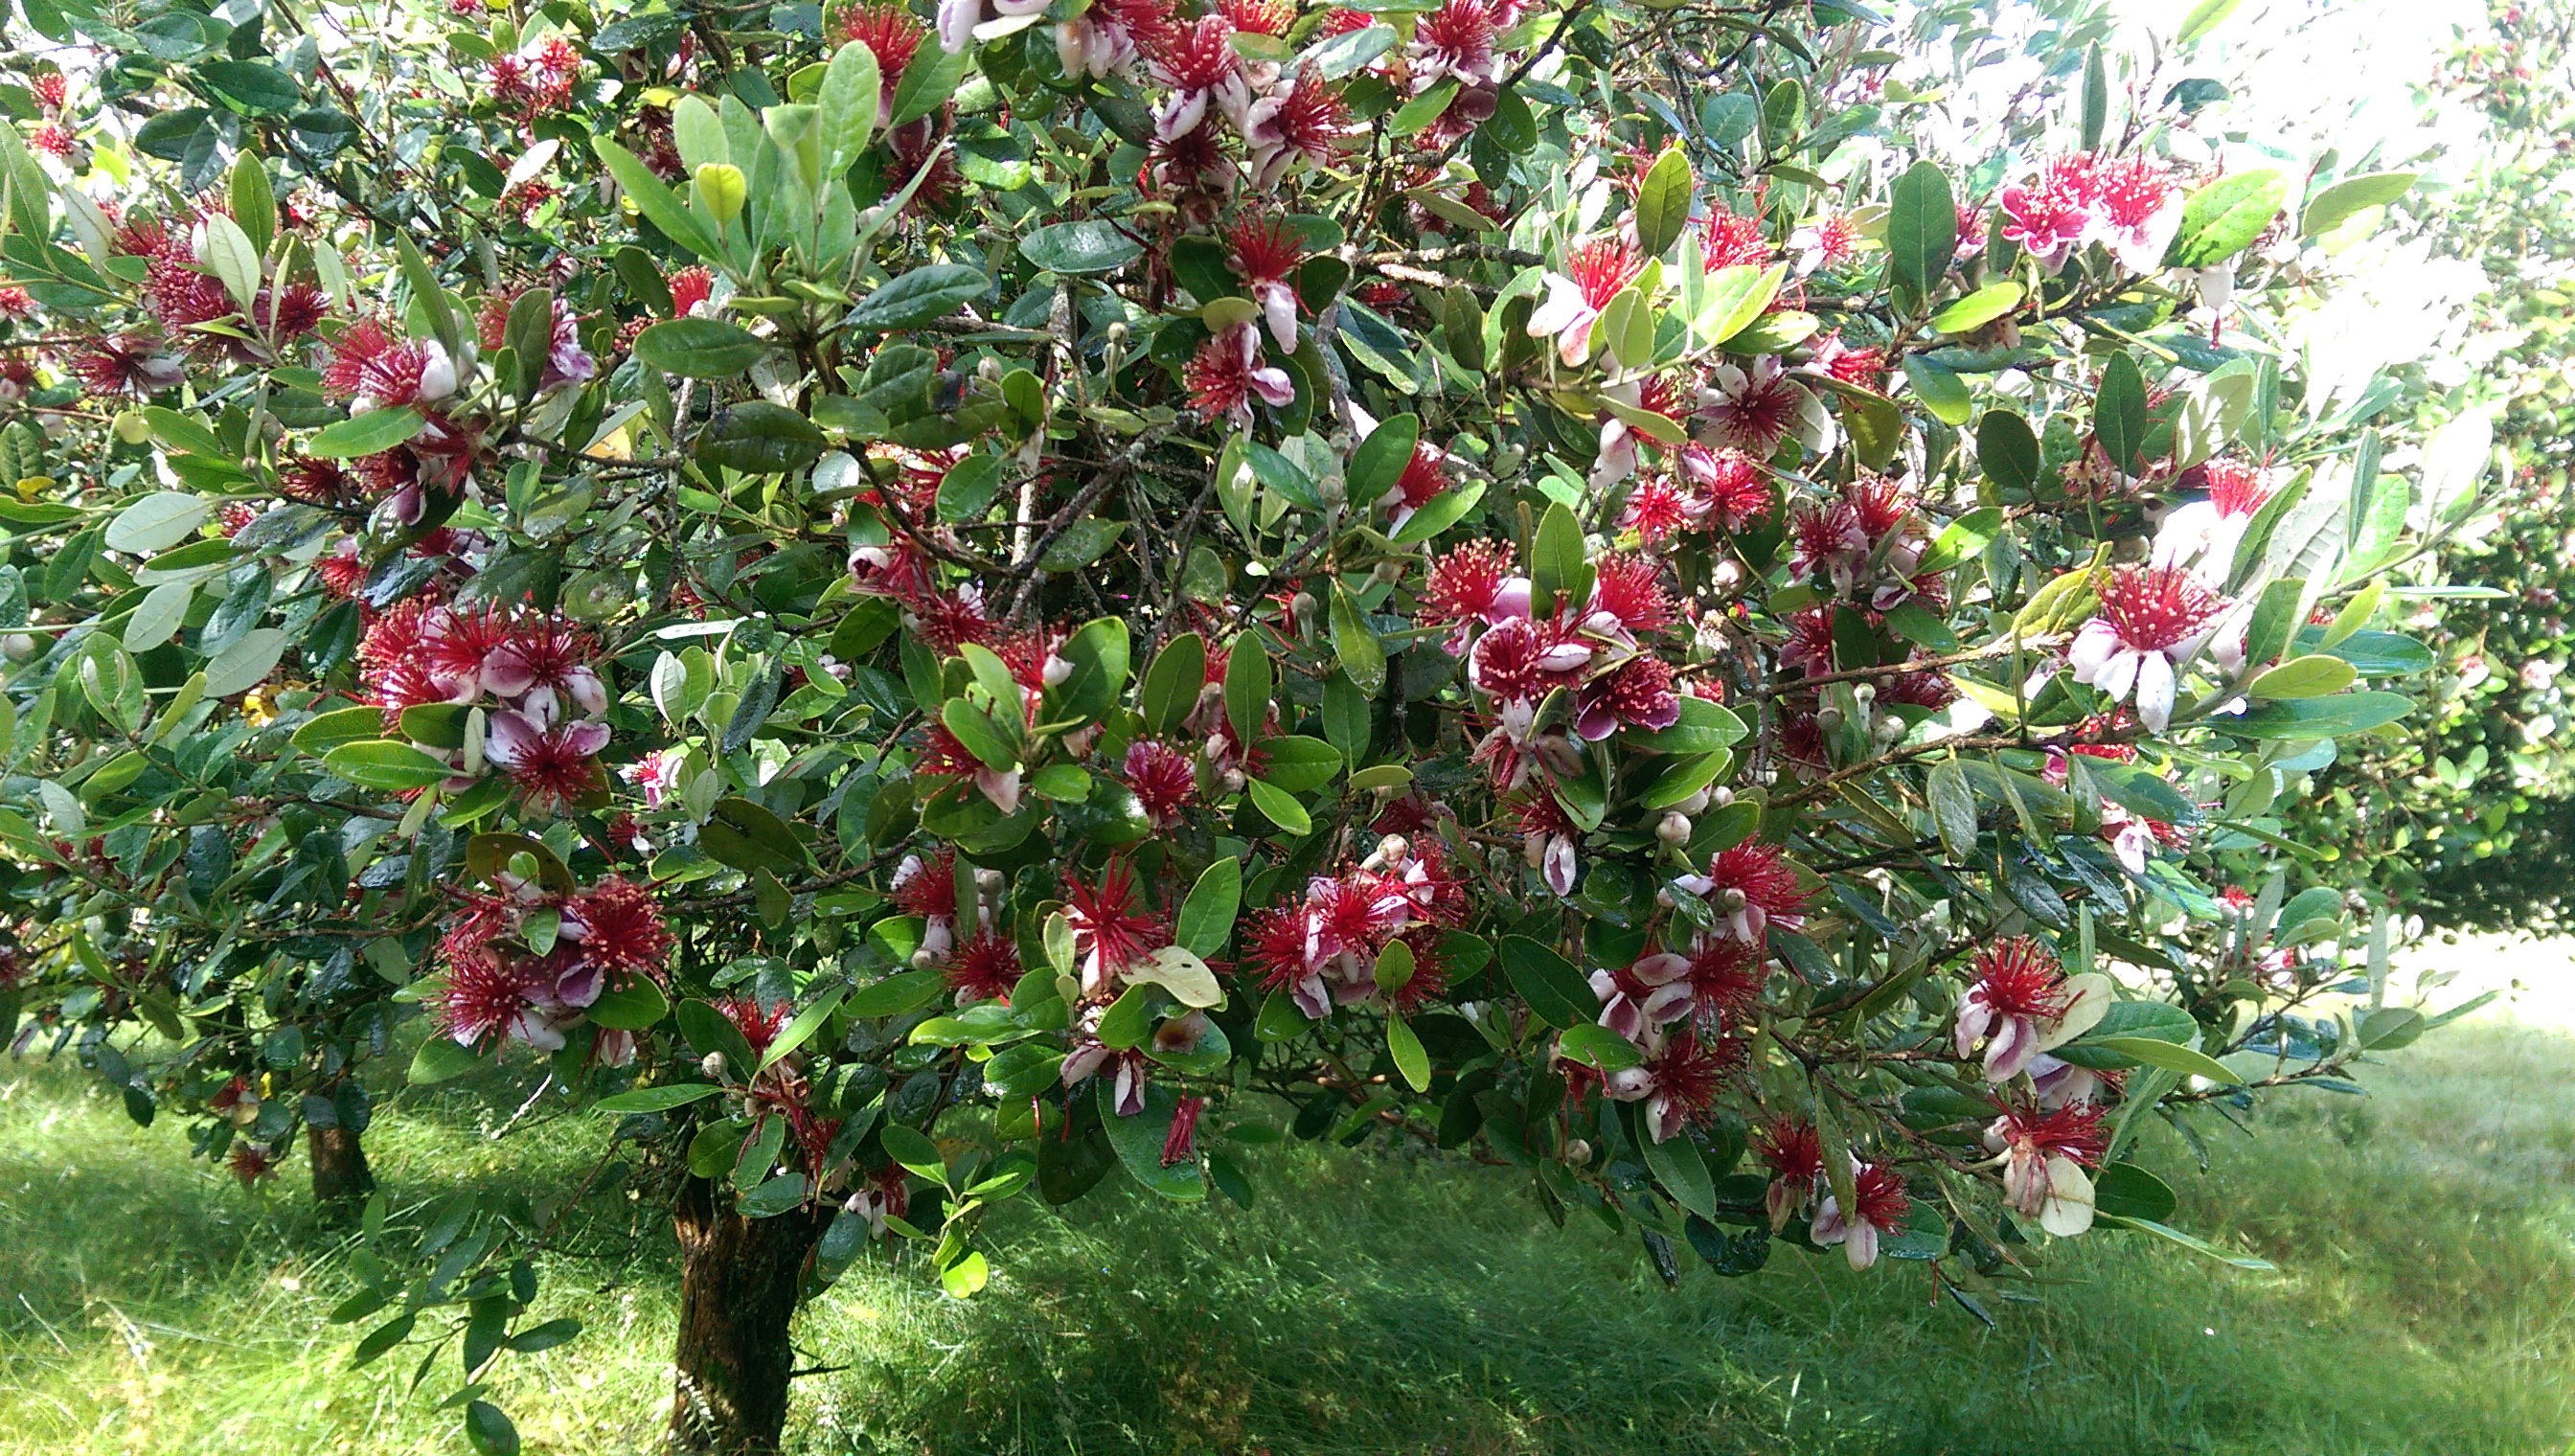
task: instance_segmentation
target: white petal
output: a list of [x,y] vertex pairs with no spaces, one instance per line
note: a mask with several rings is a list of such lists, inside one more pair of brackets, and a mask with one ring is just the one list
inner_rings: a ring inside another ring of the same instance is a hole
[[2175,675],[2170,661],[2160,652],[2143,653],[2137,676],[2137,709],[2140,720],[2151,730],[2162,733],[2168,726],[2176,695]]

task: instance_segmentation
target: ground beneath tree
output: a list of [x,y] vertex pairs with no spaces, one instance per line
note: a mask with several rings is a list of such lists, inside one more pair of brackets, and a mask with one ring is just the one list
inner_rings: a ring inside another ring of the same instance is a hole
[[[1256,1207],[1174,1208],[1137,1193],[1066,1218],[1030,1205],[997,1222],[994,1285],[974,1302],[947,1301],[918,1265],[864,1266],[799,1322],[806,1364],[838,1368],[800,1383],[790,1445],[801,1452],[1887,1453],[2163,1452],[2377,1456],[2561,1452],[2575,1436],[2575,960],[2566,944],[2427,945],[2400,961],[2399,996],[2419,973],[2458,972],[2437,1003],[2496,987],[2497,1004],[2362,1077],[2373,1097],[2300,1092],[2261,1113],[2263,1140],[2213,1136],[2205,1177],[2180,1139],[2157,1128],[2146,1150],[2184,1195],[2179,1223],[2278,1264],[2278,1274],[2245,1274],[2134,1235],[2092,1236],[2047,1264],[2064,1281],[1995,1307],[1992,1330],[1935,1295],[1917,1266],[1861,1274],[1783,1248],[1760,1275],[1728,1282],[1696,1268],[1667,1293],[1625,1240],[1590,1222],[1535,1227],[1514,1179],[1389,1153],[1326,1158],[1292,1147],[1258,1160]],[[137,1129],[77,1076],[10,1063],[0,1084],[0,1451],[89,1456],[123,1453],[461,1453],[454,1419],[407,1392],[412,1361],[347,1370],[352,1329],[322,1323],[345,1290],[346,1230],[314,1213],[293,1177],[248,1196],[185,1153],[177,1128]],[[578,1314],[590,1336],[511,1366],[502,1391],[533,1451],[592,1453],[656,1450],[663,1426],[676,1282],[663,1211],[613,1197],[594,1202],[549,1274],[544,1316]],[[403,1096],[369,1135],[377,1174],[402,1208],[468,1181],[492,1189],[566,1187],[599,1144],[598,1118],[488,1138],[516,1103],[501,1089]]]

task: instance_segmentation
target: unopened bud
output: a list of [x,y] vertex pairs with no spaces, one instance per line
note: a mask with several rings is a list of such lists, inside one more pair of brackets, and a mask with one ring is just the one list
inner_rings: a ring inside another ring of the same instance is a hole
[[1684,815],[1694,816],[1705,811],[1711,802],[1713,789],[1701,788],[1675,806],[1678,812]]
[[1659,840],[1667,846],[1678,847],[1688,842],[1692,829],[1692,823],[1687,815],[1674,811],[1665,813],[1657,824],[1656,833]]
[[706,163],[696,168],[695,181],[700,198],[721,226],[728,226],[741,216],[747,200],[747,181],[740,168],[727,163]]
[[1373,571],[1374,580],[1390,585],[1400,580],[1406,564],[1398,559],[1388,559],[1377,564]]
[[36,654],[38,641],[31,635],[23,633],[12,633],[0,639],[0,651],[10,662],[23,662]]
[[728,1063],[723,1053],[719,1051],[710,1051],[701,1059],[701,1069],[708,1078],[719,1081],[723,1079]]
[[1567,1163],[1579,1166],[1588,1163],[1593,1149],[1588,1141],[1579,1137],[1568,1139],[1563,1147],[1563,1157]]
[[128,445],[142,445],[152,437],[152,427],[150,421],[139,409],[120,412],[114,419],[112,427],[117,439]]
[[940,958],[926,946],[915,951],[910,958],[910,963],[916,970],[928,970],[937,968]]
[[1720,808],[1730,804],[1734,797],[1730,788],[1719,785],[1708,790],[1708,801],[1710,805]]
[[999,869],[983,867],[976,870],[976,883],[980,892],[989,897],[998,897],[1005,889],[1005,877]]
[[1837,732],[1844,725],[1845,717],[1837,707],[1827,705],[1818,709],[1815,715],[1815,723],[1818,729],[1825,733]]
[[1319,611],[1319,603],[1311,593],[1299,591],[1290,601],[1290,610],[1300,633],[1309,634],[1314,630]]

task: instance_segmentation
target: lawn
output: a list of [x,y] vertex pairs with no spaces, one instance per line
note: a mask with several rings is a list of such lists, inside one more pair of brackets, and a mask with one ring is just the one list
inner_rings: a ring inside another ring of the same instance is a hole
[[[1289,1147],[1261,1162],[1257,1207],[1175,1208],[1129,1188],[1065,1215],[1024,1202],[992,1225],[996,1279],[975,1301],[951,1302],[914,1266],[863,1266],[801,1320],[798,1338],[821,1373],[801,1382],[790,1443],[797,1452],[1517,1453],[2264,1453],[2455,1456],[2575,1451],[2575,1036],[2489,1011],[2367,1075],[2373,1097],[2301,1094],[2262,1113],[2262,1139],[2218,1138],[2203,1178],[2177,1139],[2158,1129],[2148,1153],[2184,1193],[2179,1223],[2279,1266],[2247,1274],[2136,1234],[2096,1234],[2047,1260],[2058,1282],[1998,1308],[1992,1331],[1933,1294],[1918,1265],[1860,1274],[1782,1247],[1763,1273],[1731,1282],[1695,1267],[1669,1292],[1625,1240],[1591,1222],[1546,1226],[1511,1176],[1374,1151],[1328,1157]],[[252,1196],[185,1155],[178,1128],[134,1129],[117,1106],[62,1071],[17,1063],[0,1084],[0,1449],[45,1453],[462,1452],[453,1417],[407,1389],[409,1361],[348,1370],[349,1330],[321,1323],[345,1289],[341,1232],[314,1217],[292,1175]],[[650,1451],[660,1428],[674,1285],[666,1225],[644,1204],[605,1198],[586,1208],[548,1274],[550,1308],[591,1326],[581,1341],[514,1363],[502,1386],[533,1451]],[[417,1202],[465,1179],[541,1191],[567,1176],[600,1129],[563,1122],[492,1140],[507,1105],[405,1094],[370,1141],[397,1202]]]

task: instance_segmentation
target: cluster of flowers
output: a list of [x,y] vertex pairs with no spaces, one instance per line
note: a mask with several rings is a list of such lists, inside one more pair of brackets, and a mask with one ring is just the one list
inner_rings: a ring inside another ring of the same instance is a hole
[[2066,657],[2076,682],[2098,689],[2113,706],[2133,700],[2138,719],[2151,730],[2162,731],[2170,723],[2182,672],[2205,650],[2212,665],[2230,678],[2242,668],[2252,603],[2229,603],[2221,593],[2246,527],[2273,491],[2265,471],[2238,461],[2214,461],[2196,469],[2208,495],[2170,511],[2146,565],[2116,568],[2095,581],[2100,611],[2078,631]]
[[[1338,1006],[1373,1000],[1400,1015],[1436,1000],[1448,987],[1448,967],[1440,949],[1441,928],[1461,922],[1467,905],[1463,885],[1449,870],[1436,840],[1388,834],[1361,863],[1309,878],[1301,898],[1254,911],[1243,932],[1247,967],[1258,972],[1263,990],[1286,992],[1302,1013],[1319,1021]],[[1387,945],[1400,939],[1408,954],[1389,963],[1383,959]]]
[[437,704],[469,705],[488,710],[488,726],[458,749],[423,748],[459,766],[458,785],[471,784],[487,761],[508,773],[532,811],[542,813],[597,797],[606,784],[596,756],[609,744],[608,688],[596,665],[599,647],[590,634],[558,615],[496,605],[452,606],[423,597],[400,603],[369,624],[358,650],[363,681],[393,727],[407,708]]
[[486,66],[486,81],[493,99],[502,106],[529,118],[568,107],[579,85],[582,57],[579,49],[560,34],[523,48],[520,52],[497,55]]
[[[540,1051],[560,1050],[603,994],[646,980],[661,984],[674,941],[647,889],[613,875],[575,893],[555,893],[504,876],[501,891],[460,890],[461,907],[448,923],[439,946],[446,974],[434,1002],[439,1029],[460,1044],[478,1048],[513,1042]],[[600,1027],[592,1054],[602,1065],[630,1064],[637,1048],[632,1032]]]
[[2077,250],[2096,241],[2127,269],[2143,275],[2155,272],[2178,229],[2183,207],[2183,193],[2163,164],[2151,158],[2074,153],[2048,160],[2035,180],[2002,189],[2003,237],[2023,247],[2048,273],[2058,272]]

